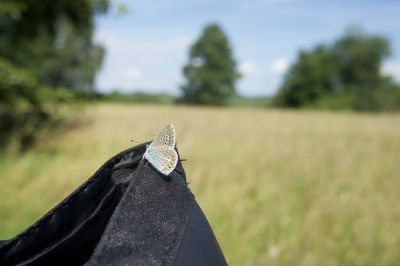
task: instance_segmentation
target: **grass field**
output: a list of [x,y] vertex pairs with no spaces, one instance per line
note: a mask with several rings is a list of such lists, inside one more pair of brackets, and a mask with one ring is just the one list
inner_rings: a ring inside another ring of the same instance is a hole
[[182,158],[186,158],[185,167],[190,186],[211,224],[230,264],[235,265],[397,265],[400,261],[400,114],[364,114],[317,112],[306,111],[298,112],[235,108],[223,109],[209,108],[137,105],[100,104],[87,107],[80,119],[80,125],[66,132],[43,140],[37,148],[23,155],[3,154],[0,159],[0,238],[9,238],[33,222],[67,195],[93,173],[103,162],[116,153],[131,146],[130,138],[142,142],[149,139],[170,121],[177,127],[178,147]]

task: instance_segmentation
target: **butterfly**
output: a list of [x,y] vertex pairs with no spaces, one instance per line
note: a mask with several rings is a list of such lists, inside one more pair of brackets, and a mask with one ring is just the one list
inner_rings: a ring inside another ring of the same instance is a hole
[[177,164],[178,160],[178,155],[175,150],[176,138],[175,128],[172,124],[168,124],[151,143],[151,144],[147,146],[146,150],[143,156],[146,160],[160,172],[165,175],[169,175],[175,168]]

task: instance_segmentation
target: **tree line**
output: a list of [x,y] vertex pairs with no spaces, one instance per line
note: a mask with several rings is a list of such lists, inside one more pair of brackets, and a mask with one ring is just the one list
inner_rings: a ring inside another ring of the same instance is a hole
[[[319,44],[310,50],[301,50],[296,60],[289,69],[277,93],[271,101],[274,106],[293,108],[317,108],[340,109],[374,111],[381,110],[400,110],[400,87],[389,77],[384,76],[380,70],[383,61],[391,54],[390,45],[387,39],[381,36],[365,34],[359,27],[352,27],[341,37],[331,44]],[[205,28],[199,39],[194,43],[190,50],[189,61],[183,70],[186,80],[185,85],[181,87],[182,96],[180,101],[188,103],[200,104],[223,105],[229,103],[229,99],[236,95],[235,82],[240,78],[228,39],[219,26],[213,23]]]
[[330,44],[320,44],[308,51],[304,50],[300,51],[295,63],[291,66],[276,96],[276,105],[287,107],[310,107],[336,109],[346,109],[372,111],[377,110],[389,110],[400,109],[400,88],[391,78],[383,75],[380,70],[383,62],[391,53],[388,40],[381,36],[365,34],[360,28],[352,27],[342,37]]

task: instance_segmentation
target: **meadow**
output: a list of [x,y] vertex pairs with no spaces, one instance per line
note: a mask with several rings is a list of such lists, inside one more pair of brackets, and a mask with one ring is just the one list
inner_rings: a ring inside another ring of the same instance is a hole
[[67,130],[41,139],[38,146],[23,154],[12,152],[0,154],[0,240],[11,237],[32,223],[75,189],[109,158],[120,151],[134,145],[130,139],[142,142],[148,140],[169,122],[176,124],[179,155],[187,160],[184,164],[190,187],[209,220],[229,263],[235,265],[399,265],[400,254],[400,114],[359,114],[347,112],[289,111],[248,108],[222,108],[117,104],[104,103],[87,106],[77,122]]

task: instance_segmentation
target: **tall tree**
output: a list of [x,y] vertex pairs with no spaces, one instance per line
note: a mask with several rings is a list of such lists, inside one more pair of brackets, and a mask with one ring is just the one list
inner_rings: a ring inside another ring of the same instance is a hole
[[233,57],[232,51],[227,37],[218,25],[214,24],[206,26],[198,40],[191,46],[189,57],[189,62],[183,69],[184,76],[186,77],[186,82],[182,88],[182,101],[186,103],[195,104],[224,105],[231,96],[235,95],[235,81],[239,78],[239,74],[236,69],[236,63]]

